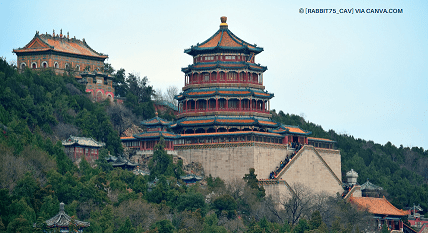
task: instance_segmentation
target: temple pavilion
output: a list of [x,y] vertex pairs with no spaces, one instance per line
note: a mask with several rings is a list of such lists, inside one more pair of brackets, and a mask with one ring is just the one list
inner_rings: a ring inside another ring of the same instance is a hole
[[335,171],[331,182],[337,182],[331,190],[332,194],[341,189],[340,178],[340,156],[338,151],[333,149],[334,141],[328,139],[308,137],[312,133],[297,126],[285,125],[273,121],[270,111],[270,101],[275,95],[265,90],[263,74],[268,68],[256,62],[256,56],[262,52],[263,48],[245,41],[231,32],[227,23],[227,18],[223,16],[218,30],[211,37],[183,51],[192,57],[193,63],[181,69],[184,74],[184,86],[179,94],[174,98],[178,101],[178,110],[175,121],[168,122],[158,117],[142,122],[142,126],[148,129],[145,132],[121,139],[126,148],[133,148],[143,161],[152,153],[154,147],[161,137],[165,138],[167,151],[187,161],[201,163],[206,173],[228,180],[240,179],[247,173],[249,168],[254,168],[260,178],[281,177],[276,175],[270,176],[271,171],[280,171],[284,161],[297,154],[297,150],[307,145],[306,149],[300,150],[300,154],[308,154],[316,153],[316,158],[321,158],[326,166],[333,166],[329,171]]
[[89,222],[80,221],[76,219],[74,219],[65,213],[64,207],[65,205],[61,201],[60,205],[60,209],[58,214],[51,218],[46,221],[46,226],[50,229],[46,232],[71,232],[70,229],[70,225],[72,224],[76,225],[73,227],[78,231],[76,232],[83,232],[84,228],[86,228],[90,226]]

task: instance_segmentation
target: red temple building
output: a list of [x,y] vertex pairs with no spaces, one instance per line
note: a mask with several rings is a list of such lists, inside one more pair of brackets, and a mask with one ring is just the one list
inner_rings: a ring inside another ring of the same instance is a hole
[[62,141],[62,145],[63,145],[65,149],[65,153],[71,158],[73,162],[80,158],[84,158],[88,161],[90,161],[98,159],[99,151],[99,149],[105,146],[105,143],[98,142],[91,138],[81,137],[70,136],[68,139]]
[[93,100],[99,101],[108,98],[113,101],[114,95],[114,89],[112,86],[111,76],[104,74],[100,72],[104,66],[104,62],[108,57],[108,55],[97,52],[86,43],[85,39],[81,40],[74,38],[70,38],[67,32],[67,36],[63,35],[61,30],[60,34],[55,34],[54,30],[52,35],[48,34],[40,34],[37,32],[32,40],[27,45],[22,48],[12,50],[17,56],[17,67],[21,70],[28,68],[39,70],[49,68],[54,70],[56,74],[62,74],[66,72],[74,75],[78,81],[86,84],[86,91],[92,94]]

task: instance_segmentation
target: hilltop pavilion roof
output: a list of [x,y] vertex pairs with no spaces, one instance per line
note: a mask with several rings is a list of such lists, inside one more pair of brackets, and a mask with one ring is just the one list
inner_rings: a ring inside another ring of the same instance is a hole
[[[64,203],[61,202],[60,205],[60,209],[59,213],[50,219],[49,218],[46,222],[47,226],[51,228],[56,227],[69,227],[70,223],[71,223],[72,219],[70,216],[65,213],[64,208]],[[89,227],[91,223],[77,220],[75,220],[75,223],[77,224],[77,226],[82,228],[85,227]]]
[[74,145],[79,146],[97,147],[99,148],[105,146],[105,143],[99,142],[98,142],[92,138],[82,137],[77,137],[69,135],[71,136],[67,139],[62,141],[62,145],[65,146],[70,146]]
[[22,48],[14,49],[13,52],[18,54],[21,53],[35,52],[52,51],[65,53],[70,54],[87,56],[102,59],[108,58],[108,55],[103,54],[97,52],[87,45],[86,41],[83,39],[82,41],[74,38],[70,39],[62,35],[62,33],[59,35],[39,34],[37,31],[34,37],[27,45]]
[[158,114],[156,111],[156,115],[155,117],[141,122],[141,124],[147,127],[160,126],[167,126],[171,125],[172,122],[166,120],[159,117],[158,118]]
[[361,190],[383,190],[383,188],[379,186],[374,185],[373,183],[369,182],[368,178],[367,181],[363,184],[361,186]]
[[193,56],[202,53],[226,50],[233,50],[246,53],[252,53],[257,54],[263,51],[263,48],[259,47],[255,44],[251,44],[241,39],[232,33],[228,28],[226,21],[227,17],[223,16],[221,19],[220,29],[213,35],[209,38],[203,42],[183,51],[188,54]]
[[364,209],[373,214],[384,215],[404,216],[408,214],[408,211],[402,210],[399,209],[392,205],[385,197],[381,198],[369,197],[351,197],[349,202],[356,204],[359,208]]

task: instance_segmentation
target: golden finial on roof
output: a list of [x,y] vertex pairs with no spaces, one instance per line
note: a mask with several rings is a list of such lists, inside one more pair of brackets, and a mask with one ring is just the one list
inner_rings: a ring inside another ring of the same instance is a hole
[[227,27],[228,26],[227,22],[226,24],[227,18],[226,16],[223,16],[219,19],[221,19],[221,22],[220,27],[224,27],[222,26]]
[[158,112],[156,110],[155,114],[157,118],[158,116]]

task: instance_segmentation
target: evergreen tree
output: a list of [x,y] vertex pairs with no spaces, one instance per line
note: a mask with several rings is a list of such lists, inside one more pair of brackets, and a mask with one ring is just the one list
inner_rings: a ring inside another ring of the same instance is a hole
[[257,175],[255,174],[255,170],[254,168],[250,168],[249,170],[249,174],[244,174],[246,175],[242,178],[247,182],[247,185],[255,192],[257,197],[260,199],[264,197],[265,197],[265,188],[264,190],[263,186],[259,186],[258,183]]

